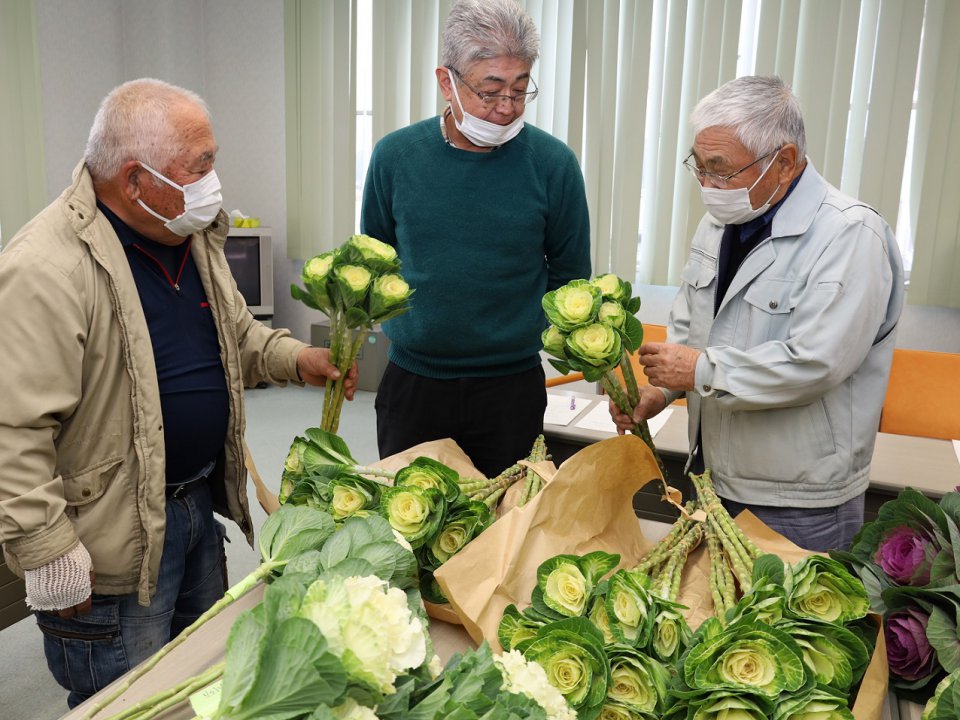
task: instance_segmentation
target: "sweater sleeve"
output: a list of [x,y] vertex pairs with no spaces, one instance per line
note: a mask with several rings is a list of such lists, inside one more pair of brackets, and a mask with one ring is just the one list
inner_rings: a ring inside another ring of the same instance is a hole
[[363,190],[360,222],[361,232],[396,247],[397,241],[395,223],[393,218],[389,184],[385,171],[389,164],[382,159],[385,152],[383,142],[376,144],[370,160]]
[[563,152],[558,158],[558,167],[552,178],[549,190],[550,204],[545,240],[545,252],[548,268],[547,291],[553,290],[574,279],[587,279],[591,277],[591,259],[589,214],[582,173],[574,153],[564,146]]

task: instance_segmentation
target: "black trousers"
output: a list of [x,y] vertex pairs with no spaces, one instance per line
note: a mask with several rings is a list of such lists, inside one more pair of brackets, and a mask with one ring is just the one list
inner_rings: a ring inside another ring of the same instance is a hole
[[489,378],[478,377],[438,380],[411,373],[390,362],[385,371],[375,400],[379,454],[383,457],[395,454],[420,443],[449,437],[455,441],[485,476],[493,477],[520,459],[527,457],[536,438],[543,430],[543,417],[546,406],[545,376],[541,366],[513,375]]

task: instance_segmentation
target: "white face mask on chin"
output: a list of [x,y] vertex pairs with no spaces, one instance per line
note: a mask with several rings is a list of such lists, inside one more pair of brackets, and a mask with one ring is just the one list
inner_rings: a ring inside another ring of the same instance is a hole
[[454,96],[461,111],[463,119],[458,122],[454,113],[454,121],[457,128],[470,142],[479,147],[497,147],[511,140],[522,130],[524,123],[522,114],[506,125],[501,125],[478,118],[472,115],[465,110],[459,97],[455,79],[449,67],[447,71],[450,78]]
[[217,216],[222,204],[221,185],[214,169],[196,181],[182,186],[177,184],[149,166],[141,162],[142,167],[162,181],[182,192],[184,197],[184,212],[172,220],[164,217],[153,210],[138,198],[137,202],[149,213],[165,223],[165,227],[178,236],[186,237],[209,226]]
[[764,214],[770,207],[770,201],[781,187],[779,183],[765,203],[754,210],[750,198],[750,193],[763,177],[773,164],[779,153],[779,149],[767,166],[750,188],[723,189],[700,186],[701,196],[708,212],[720,223],[738,225],[748,222]]

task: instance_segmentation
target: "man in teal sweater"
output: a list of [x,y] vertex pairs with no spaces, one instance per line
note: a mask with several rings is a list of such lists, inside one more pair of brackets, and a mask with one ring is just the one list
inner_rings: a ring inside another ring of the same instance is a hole
[[531,18],[512,0],[457,2],[444,24],[442,66],[435,70],[441,92],[450,105],[442,114],[387,135],[374,148],[366,180],[361,221],[362,231],[397,247],[405,277],[415,290],[411,311],[384,324],[391,342],[390,361],[380,384],[376,404],[380,456],[393,454],[421,442],[451,436],[486,476],[493,476],[526,455],[541,429],[546,400],[539,350],[545,321],[541,305],[542,294],[576,278],[590,278],[589,219],[582,175],[573,151],[552,136],[523,123],[523,111],[538,92],[529,72],[539,53],[539,37]]

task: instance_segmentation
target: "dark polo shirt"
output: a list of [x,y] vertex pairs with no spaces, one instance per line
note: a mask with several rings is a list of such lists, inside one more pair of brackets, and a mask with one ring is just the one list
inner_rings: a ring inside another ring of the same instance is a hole
[[191,479],[218,456],[224,445],[228,425],[229,399],[225,372],[221,361],[218,334],[200,277],[190,252],[189,240],[173,247],[151,241],[130,228],[102,203],[98,202],[98,207],[110,221],[124,249],[136,284],[152,343],[160,392],[166,454],[166,480],[168,484],[178,484]]

